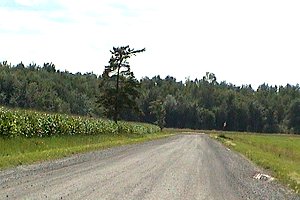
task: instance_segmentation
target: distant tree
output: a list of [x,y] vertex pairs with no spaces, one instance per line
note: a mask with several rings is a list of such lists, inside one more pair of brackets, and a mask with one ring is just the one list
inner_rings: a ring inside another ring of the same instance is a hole
[[263,128],[263,114],[264,110],[262,106],[256,101],[252,102],[250,102],[248,106],[249,119],[248,122],[248,131],[255,132],[262,132]]
[[155,115],[156,120],[155,123],[159,126],[161,130],[164,128],[165,124],[166,111],[166,107],[165,100],[163,99],[157,99],[157,100],[150,102],[150,106],[151,114]]
[[112,117],[115,122],[117,122],[119,118],[121,112],[127,109],[137,109],[136,99],[139,93],[138,88],[139,83],[135,78],[133,72],[131,72],[130,67],[128,60],[131,56],[145,51],[145,48],[140,50],[136,50],[132,49],[128,46],[123,46],[121,47],[113,47],[113,51],[110,51],[112,55],[109,61],[109,65],[105,67],[102,77],[102,81],[100,85],[101,93],[98,102],[105,108],[105,112],[107,117]]
[[[27,108],[45,111],[88,116],[92,117],[107,116],[112,119],[133,120],[138,120],[149,123],[157,123],[161,128],[166,127],[201,129],[222,129],[225,121],[227,124],[226,131],[276,132],[289,132],[300,133],[300,85],[272,86],[264,83],[255,90],[249,85],[238,86],[224,81],[218,82],[214,73],[206,73],[203,78],[192,80],[188,78],[184,81],[177,81],[173,76],[167,76],[163,78],[158,75],[151,78],[145,77],[138,82],[133,75],[127,61],[130,56],[145,50],[133,50],[126,46],[112,49],[112,57],[102,76],[91,73],[77,73],[73,74],[67,71],[56,70],[54,63],[45,63],[41,66],[34,63],[25,66],[21,61],[19,64],[13,65],[6,61],[0,62],[0,106]],[[101,85],[102,102],[100,108],[98,99],[99,93],[99,85]]]
[[300,132],[300,99],[297,99],[292,102],[288,110],[287,119],[288,123],[288,127],[294,132],[299,134]]
[[200,119],[201,128],[204,129],[213,129],[215,127],[215,123],[216,119],[215,118],[215,114],[211,111],[207,109],[203,108],[202,108],[198,110],[199,119]]

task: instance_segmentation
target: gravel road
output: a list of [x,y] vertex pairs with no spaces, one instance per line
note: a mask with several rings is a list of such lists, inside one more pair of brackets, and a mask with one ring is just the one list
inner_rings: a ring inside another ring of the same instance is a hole
[[240,155],[231,151],[207,136],[202,134],[191,134],[189,135],[179,135],[168,138],[135,145],[130,145],[84,154],[76,155],[69,158],[34,165],[22,166],[0,172],[0,199],[118,199],[160,199],[169,200],[184,199],[191,200],[195,199],[218,200],[264,199],[269,200],[300,199],[300,197],[293,194],[275,181],[266,181],[253,179],[254,174],[262,171]]

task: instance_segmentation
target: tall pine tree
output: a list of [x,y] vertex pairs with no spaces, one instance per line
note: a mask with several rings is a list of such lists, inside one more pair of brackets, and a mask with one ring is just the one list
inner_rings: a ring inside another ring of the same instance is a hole
[[139,95],[139,82],[135,78],[133,72],[131,72],[130,67],[128,60],[131,56],[145,51],[145,48],[140,50],[136,50],[132,49],[128,46],[124,46],[120,47],[113,47],[113,51],[110,51],[112,55],[109,61],[109,65],[105,67],[105,69],[102,76],[102,80],[100,86],[101,91],[99,99],[99,103],[104,107],[105,113],[108,118],[112,118],[116,123],[119,119],[121,112],[128,110],[132,111],[134,110],[138,110],[138,107],[136,101]]

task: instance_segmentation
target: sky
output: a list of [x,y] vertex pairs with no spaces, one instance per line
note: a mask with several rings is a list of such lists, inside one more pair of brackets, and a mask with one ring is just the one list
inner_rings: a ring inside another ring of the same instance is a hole
[[0,0],[0,61],[7,61],[14,65],[23,62],[26,66],[30,63],[36,63],[42,65],[47,62],[55,63],[57,69],[83,73],[90,72],[101,75],[111,56],[110,51],[113,47],[129,45],[135,49],[146,48],[146,51],[130,59],[131,68],[137,78],[148,77],[159,75],[163,78],[168,75],[175,77],[179,81],[189,79],[202,78],[207,71],[215,74],[218,82],[225,81],[236,85],[251,84],[254,88],[264,83],[272,85],[300,84],[300,0],[183,0],[150,0],[47,0]]

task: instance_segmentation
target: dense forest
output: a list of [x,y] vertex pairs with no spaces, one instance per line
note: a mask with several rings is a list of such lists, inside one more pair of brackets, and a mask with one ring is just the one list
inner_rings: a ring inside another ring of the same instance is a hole
[[[152,102],[159,101],[164,110],[166,127],[199,129],[222,129],[225,121],[227,125],[225,130],[275,133],[279,132],[286,133],[300,133],[300,85],[272,86],[261,84],[256,91],[250,85],[236,86],[225,81],[219,82],[213,73],[206,73],[203,77],[193,80],[177,81],[174,77],[168,76],[164,78],[157,76],[151,78],[145,77],[138,81],[140,94],[138,100],[139,112],[124,112],[120,114],[122,120],[139,121],[153,123],[157,120],[151,109]],[[73,74],[67,71],[58,71],[53,63],[45,63],[42,67],[33,63],[25,66],[22,62],[14,66],[3,61],[0,65],[0,104],[7,107],[13,107],[36,110],[94,117],[104,117],[104,107],[100,105],[98,100],[100,93],[102,77],[92,73],[79,73]]]

